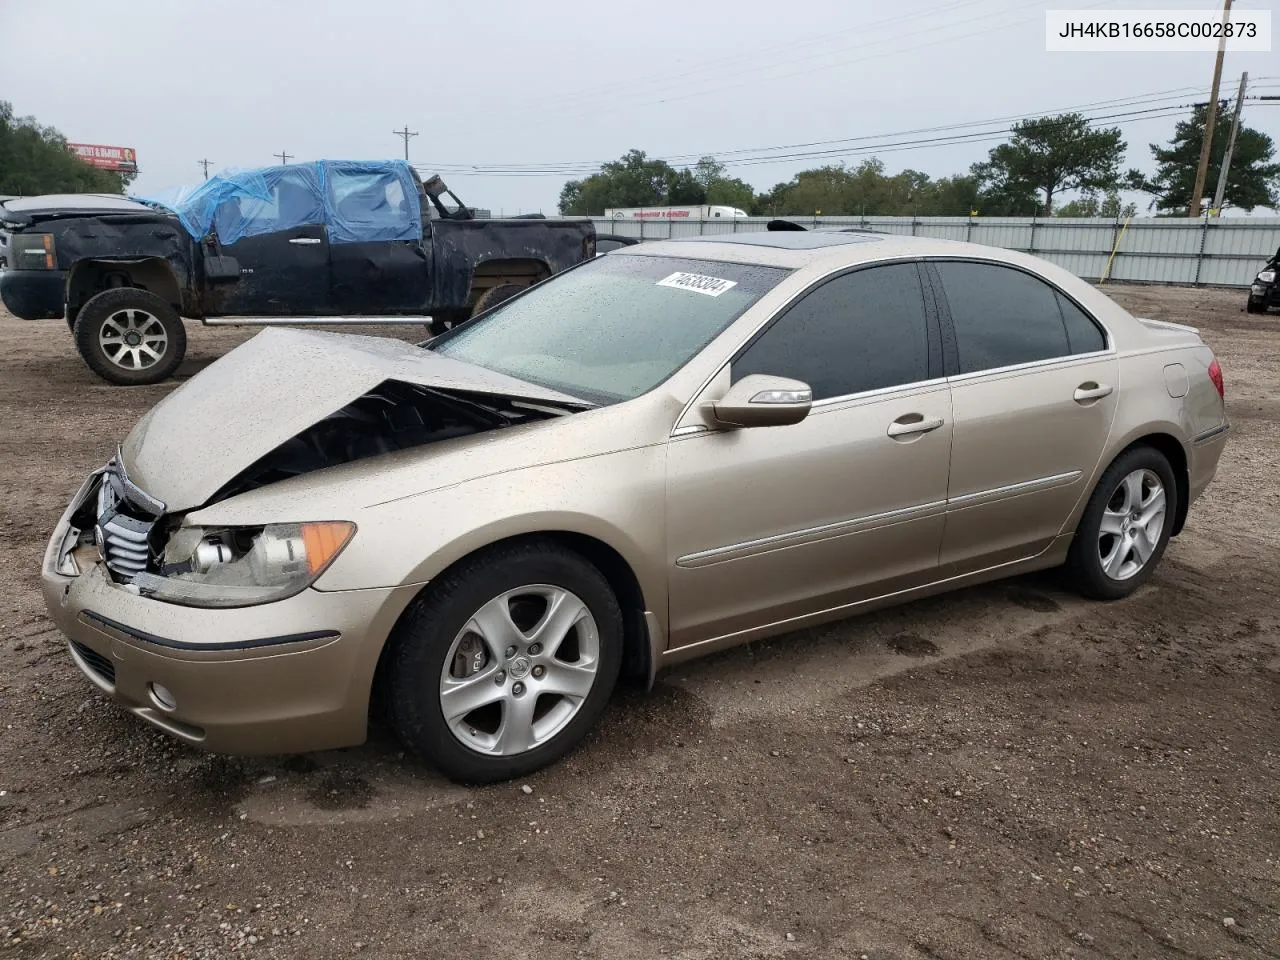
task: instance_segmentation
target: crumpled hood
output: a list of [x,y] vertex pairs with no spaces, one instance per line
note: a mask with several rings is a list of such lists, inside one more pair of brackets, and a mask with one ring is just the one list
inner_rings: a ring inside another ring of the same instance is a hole
[[399,340],[289,329],[267,329],[220,359],[166,397],[139,420],[122,445],[124,467],[131,480],[174,512],[198,507],[243,470],[308,427],[390,380],[436,388],[562,405],[589,406],[580,399],[434,353]]

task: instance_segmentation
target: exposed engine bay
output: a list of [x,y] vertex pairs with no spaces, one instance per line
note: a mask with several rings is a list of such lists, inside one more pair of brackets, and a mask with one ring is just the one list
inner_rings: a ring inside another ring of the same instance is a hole
[[[66,546],[66,557],[95,545],[114,580],[140,593],[168,601],[203,606],[236,606],[294,592],[311,583],[343,547],[355,528],[343,523],[270,524],[264,527],[222,529],[183,527],[181,514],[166,514],[164,505],[130,482],[120,456],[96,474],[71,520],[75,536]],[[345,406],[319,420],[246,467],[209,498],[205,506],[280,481],[333,466],[499,428],[563,416],[587,408],[431,387],[388,379]]]

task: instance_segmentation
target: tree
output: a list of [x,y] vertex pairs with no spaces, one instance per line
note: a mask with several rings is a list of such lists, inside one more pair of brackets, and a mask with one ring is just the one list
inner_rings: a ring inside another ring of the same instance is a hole
[[[1173,137],[1167,146],[1151,144],[1150,148],[1157,165],[1156,173],[1149,177],[1134,168],[1127,173],[1128,187],[1153,195],[1151,206],[1166,215],[1187,216],[1206,125],[1208,105],[1195,107],[1192,118],[1177,123]],[[1237,133],[1224,196],[1224,206],[1249,211],[1259,206],[1274,207],[1280,204],[1280,163],[1274,162],[1275,147],[1271,138],[1258,130],[1242,126]],[[1218,180],[1231,125],[1230,107],[1224,102],[1219,104],[1206,183],[1211,198]]]
[[1113,190],[1100,197],[1097,192],[1086,192],[1079,198],[1063,205],[1054,212],[1056,217],[1132,217],[1136,212],[1136,205],[1132,203],[1122,205],[1118,191]]
[[121,194],[132,177],[97,169],[85,163],[67,149],[65,138],[56,129],[40,126],[33,117],[15,117],[12,104],[0,100],[0,194],[23,195],[89,192]]
[[707,191],[691,169],[677,170],[664,161],[650,158],[642,151],[631,149],[618,160],[603,164],[600,171],[584,179],[567,182],[562,189],[559,201],[560,213],[571,215],[601,215],[606,208],[663,205],[700,205],[706,203]]
[[1119,182],[1119,168],[1126,146],[1118,128],[1092,129],[1083,114],[1070,113],[1022,121],[1012,127],[1013,136],[1011,140],[992,149],[986,162],[974,166],[973,171],[992,198],[1009,207],[1020,207],[1038,191],[1043,191],[1043,202],[1038,206],[1045,215],[1052,215],[1054,194],[1068,190],[1104,190],[1116,187]]
[[756,198],[754,188],[743,180],[726,176],[726,167],[713,156],[704,156],[693,169],[693,176],[704,189],[707,204],[731,206],[745,210],[750,210]]

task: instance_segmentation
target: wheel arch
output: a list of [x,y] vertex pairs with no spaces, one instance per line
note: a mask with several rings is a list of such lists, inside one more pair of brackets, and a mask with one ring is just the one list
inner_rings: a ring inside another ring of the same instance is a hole
[[73,318],[82,306],[97,293],[117,287],[131,286],[146,290],[165,300],[181,315],[183,311],[182,283],[171,263],[161,256],[126,260],[88,259],[77,261],[68,272],[66,294],[68,316]]
[[531,286],[551,276],[553,271],[549,263],[541,258],[496,257],[478,260],[472,272],[467,300],[472,306],[488,289],[510,283],[523,287]]
[[1152,429],[1132,437],[1104,464],[1098,474],[1099,478],[1120,457],[1132,449],[1143,446],[1152,448],[1163,455],[1169,462],[1174,474],[1177,494],[1177,504],[1171,536],[1177,536],[1183,528],[1188,513],[1190,488],[1189,461],[1185,446],[1171,430]]
[[397,618],[379,655],[374,674],[369,708],[371,716],[377,715],[387,701],[389,665],[393,658],[396,628],[423,594],[432,589],[432,584],[475,556],[497,548],[538,541],[552,543],[569,550],[596,567],[609,583],[622,610],[624,643],[622,676],[624,680],[647,689],[652,684],[665,643],[661,620],[648,607],[640,581],[631,564],[615,547],[596,536],[567,529],[548,529],[516,534],[487,542],[457,556],[426,582]]

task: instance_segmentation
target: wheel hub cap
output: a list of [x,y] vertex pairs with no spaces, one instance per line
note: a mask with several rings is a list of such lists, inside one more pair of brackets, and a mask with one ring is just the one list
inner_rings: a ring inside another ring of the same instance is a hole
[[530,673],[532,665],[528,658],[523,656],[517,656],[509,661],[508,666],[508,672],[511,677],[517,679],[522,679]]

